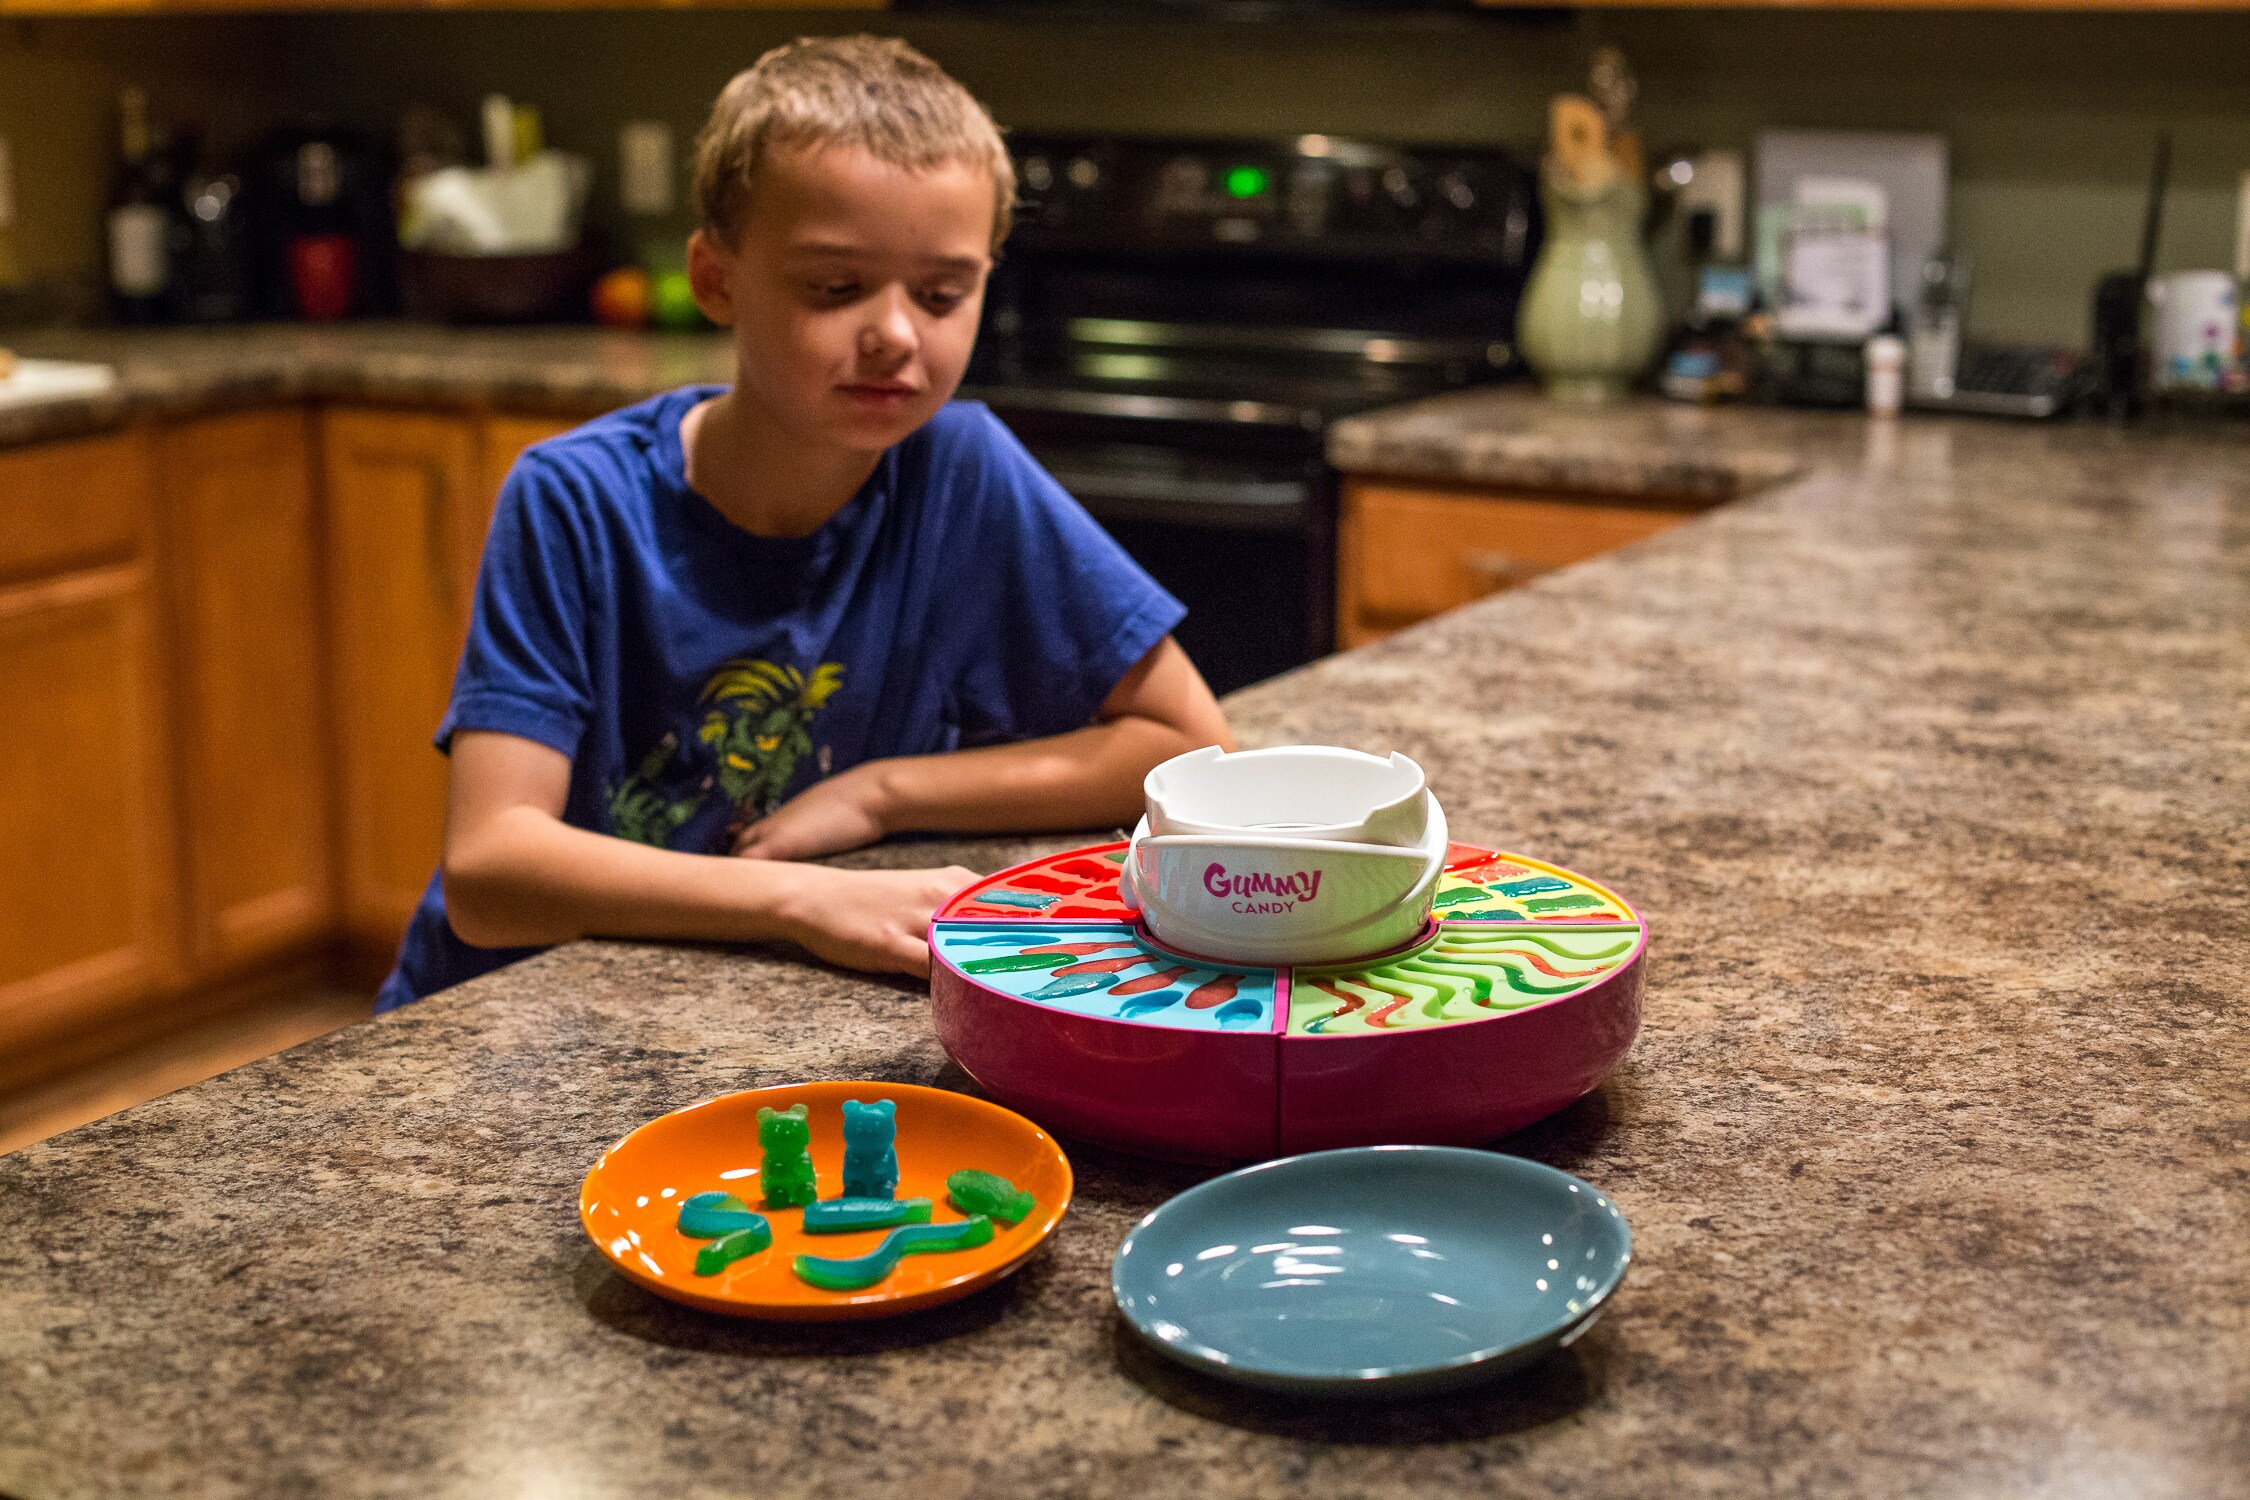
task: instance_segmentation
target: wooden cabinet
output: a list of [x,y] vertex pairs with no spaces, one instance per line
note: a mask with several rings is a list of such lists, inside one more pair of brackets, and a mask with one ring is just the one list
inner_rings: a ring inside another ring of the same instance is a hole
[[132,559],[143,553],[147,534],[149,461],[144,437],[136,433],[98,439],[51,443],[0,453],[0,584]]
[[465,633],[476,563],[489,510],[474,423],[467,418],[410,412],[333,410],[323,416],[321,438],[334,661],[332,699],[338,746],[342,915],[348,939],[369,967],[388,957],[425,887],[441,851],[447,765],[430,741],[442,717]]
[[322,417],[322,468],[328,519],[330,610],[334,645],[333,710],[339,749],[343,920],[360,975],[384,970],[442,852],[447,766],[431,740],[443,716],[464,641],[483,542],[501,482],[522,448],[577,425],[569,419],[503,415],[482,418],[375,409],[335,409]]
[[[260,12],[265,13],[419,11],[653,9],[755,10],[772,9],[882,10],[890,7],[893,0],[0,0],[0,17],[56,17],[159,13],[171,14]],[[2250,9],[2250,0],[1722,0],[1726,8],[1749,10],[1977,10],[2087,12],[2223,12]],[[1709,9],[1714,0],[1599,0],[1603,9]],[[1553,0],[1474,0],[1477,5],[1494,10],[1554,9]]]
[[160,438],[160,494],[177,722],[175,755],[185,837],[185,936],[191,977],[201,981],[316,945],[328,936],[335,910],[330,809],[332,756],[327,723],[320,564],[306,412],[290,409],[223,416],[185,424]]
[[877,10],[885,8],[890,0],[0,0],[0,17],[64,17],[143,14],[353,12],[357,11],[621,9],[810,9]]
[[1694,510],[1608,504],[1599,500],[1524,495],[1347,479],[1342,490],[1338,569],[1338,646],[1345,650],[1499,590],[1517,586],[1544,573],[1619,548],[1689,519]]
[[177,984],[179,968],[167,697],[158,659],[155,584],[147,546],[151,469],[148,437],[135,434],[0,453],[0,556],[15,575],[0,584],[0,870],[0,1079],[40,1072],[41,1055]]
[[536,443],[569,431],[580,424],[577,420],[530,415],[496,414],[483,419],[479,436],[481,473],[480,488],[485,499],[487,518],[512,465],[524,450]]
[[[793,9],[875,10],[886,9],[892,0],[0,0],[0,17],[26,17],[253,11],[266,13],[439,10],[700,9],[722,10]],[[1723,0],[1729,8],[1808,10],[1944,10],[1967,9],[2030,11],[2218,12],[2250,8],[2250,0]],[[1679,9],[1709,7],[1713,0],[1601,0],[1603,7],[1626,9]],[[1475,0],[1490,9],[1553,9],[1553,0]]]
[[350,941],[351,977],[370,984],[384,972],[441,851],[447,769],[430,742],[448,701],[484,539],[500,483],[523,447],[576,425],[561,418],[295,407],[222,415],[97,439],[0,449],[0,1089],[52,1071],[260,985],[300,981],[328,962],[339,936]]

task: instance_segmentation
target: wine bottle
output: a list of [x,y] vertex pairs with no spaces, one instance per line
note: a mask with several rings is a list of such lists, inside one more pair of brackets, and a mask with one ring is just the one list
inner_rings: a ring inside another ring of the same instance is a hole
[[177,196],[166,154],[154,149],[145,92],[129,86],[120,93],[120,163],[112,188],[106,220],[110,284],[114,311],[122,322],[152,323],[163,317],[170,274],[171,231],[177,210]]
[[6,137],[0,137],[0,296],[16,291],[22,284],[23,275],[16,242],[15,217],[15,201],[10,143]]

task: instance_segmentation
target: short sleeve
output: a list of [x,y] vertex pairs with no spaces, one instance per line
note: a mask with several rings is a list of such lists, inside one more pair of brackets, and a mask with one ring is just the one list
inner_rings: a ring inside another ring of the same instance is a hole
[[958,706],[962,744],[994,743],[1060,734],[1087,725],[1120,679],[1184,619],[1185,608],[1147,574],[1037,462],[988,409],[966,407],[961,453],[951,465],[955,480],[974,490],[974,553],[956,558],[960,578],[974,582],[949,589],[954,598],[975,598],[980,629],[973,633],[959,679]]
[[582,524],[569,473],[535,452],[518,461],[504,484],[487,537],[477,581],[470,628],[447,713],[435,737],[439,749],[449,751],[453,735],[460,730],[490,730],[526,737],[574,758],[594,707],[588,647],[588,601],[605,595],[593,573],[599,563],[591,534]]

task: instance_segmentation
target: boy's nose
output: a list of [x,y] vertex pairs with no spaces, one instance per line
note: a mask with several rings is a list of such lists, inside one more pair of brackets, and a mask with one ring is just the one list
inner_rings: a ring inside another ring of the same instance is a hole
[[869,319],[859,332],[858,349],[862,357],[877,360],[900,360],[910,355],[917,345],[917,336],[911,313],[911,302],[901,289],[892,289],[871,301]]

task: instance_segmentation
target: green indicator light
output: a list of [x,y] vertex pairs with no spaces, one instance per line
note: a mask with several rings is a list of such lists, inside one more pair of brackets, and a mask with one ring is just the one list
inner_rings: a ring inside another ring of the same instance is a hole
[[1255,166],[1244,165],[1229,168],[1224,179],[1227,193],[1234,198],[1245,199],[1259,196],[1266,192],[1269,184],[1269,175],[1264,169]]

